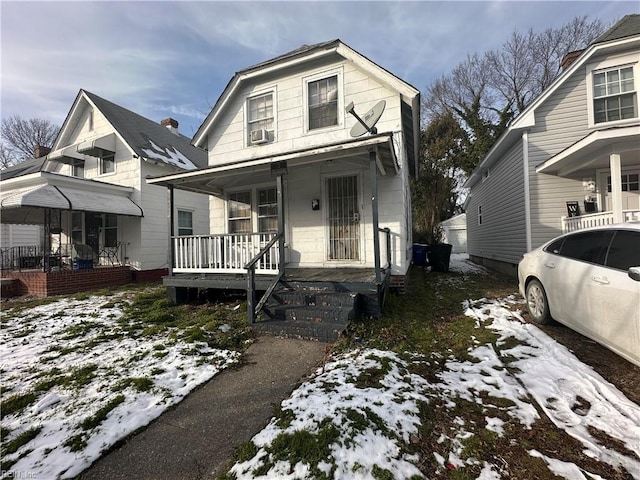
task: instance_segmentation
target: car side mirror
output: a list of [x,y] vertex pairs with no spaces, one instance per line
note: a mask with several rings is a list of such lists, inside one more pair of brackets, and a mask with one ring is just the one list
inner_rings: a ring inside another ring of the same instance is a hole
[[630,267],[628,271],[628,276],[632,279],[640,282],[640,267]]

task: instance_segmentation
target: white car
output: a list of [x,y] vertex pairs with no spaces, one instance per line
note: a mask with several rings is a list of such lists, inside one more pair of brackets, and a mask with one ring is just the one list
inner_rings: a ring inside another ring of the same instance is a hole
[[563,235],[524,255],[518,267],[519,289],[525,299],[531,319],[541,325],[555,320],[596,341],[633,363],[640,366],[640,223],[625,223],[582,230]]

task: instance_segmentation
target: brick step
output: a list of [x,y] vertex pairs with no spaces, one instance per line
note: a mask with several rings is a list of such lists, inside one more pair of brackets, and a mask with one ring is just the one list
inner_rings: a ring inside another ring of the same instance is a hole
[[282,291],[278,292],[274,292],[271,298],[273,302],[283,305],[329,306],[336,307],[347,307],[357,309],[358,297],[358,293],[346,292],[328,292],[298,291]]
[[309,321],[287,320],[280,320],[266,319],[253,324],[254,330],[279,336],[291,337],[317,340],[327,342],[334,342],[341,336],[346,327],[342,324],[327,323],[323,322],[319,323]]

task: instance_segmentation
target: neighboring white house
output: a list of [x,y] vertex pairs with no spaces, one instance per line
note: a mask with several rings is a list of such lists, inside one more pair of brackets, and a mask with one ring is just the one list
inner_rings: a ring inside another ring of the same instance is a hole
[[640,73],[640,14],[626,16],[585,50],[566,56],[563,73],[513,123],[494,145],[464,185],[471,189],[465,207],[467,218],[468,253],[474,261],[513,275],[523,253],[537,247],[561,233],[589,226],[640,219],[640,122],[639,109]]
[[[208,168],[152,179],[150,183],[210,193],[211,235],[206,244],[198,246],[198,259],[193,256],[193,244],[177,242],[173,274],[212,274],[231,272],[246,272],[245,265],[278,230],[278,210],[282,212],[283,253],[287,268],[306,269],[384,269],[392,285],[403,286],[411,258],[411,216],[409,181],[417,172],[420,107],[419,91],[338,40],[301,48],[236,73],[193,138],[193,144],[208,151]],[[359,121],[346,109],[352,101],[355,113],[365,121],[377,113],[381,113],[374,133],[351,131]],[[275,244],[271,264],[258,264],[257,273],[272,274],[279,253]],[[235,243],[227,245],[225,261],[219,261],[224,241]],[[229,261],[232,249],[235,253],[237,261]],[[387,262],[387,237],[391,260]]]
[[[64,122],[51,151],[44,157],[16,165],[1,172],[0,197],[2,223],[40,225],[45,231],[42,256],[58,255],[62,262],[71,261],[74,253],[84,249],[86,257],[101,265],[126,264],[143,276],[158,277],[168,270],[168,234],[169,201],[166,189],[145,183],[146,177],[194,170],[206,165],[206,152],[191,145],[189,138],[178,133],[176,120],[166,119],[160,125],[85,90],[80,90]],[[189,192],[177,192],[173,204],[178,226],[173,234],[204,234],[209,232],[208,196]],[[32,243],[42,244],[35,236]]]
[[467,252],[467,234],[466,230],[467,228],[466,213],[461,213],[449,219],[442,221],[440,225],[443,231],[443,242],[452,245],[452,253],[463,253]]

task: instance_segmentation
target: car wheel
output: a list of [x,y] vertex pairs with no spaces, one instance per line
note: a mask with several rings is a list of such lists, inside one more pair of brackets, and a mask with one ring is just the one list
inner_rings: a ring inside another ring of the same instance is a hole
[[549,306],[545,290],[542,285],[538,280],[535,279],[530,281],[526,288],[526,301],[529,314],[533,321],[539,324],[548,324],[553,322],[550,314]]

